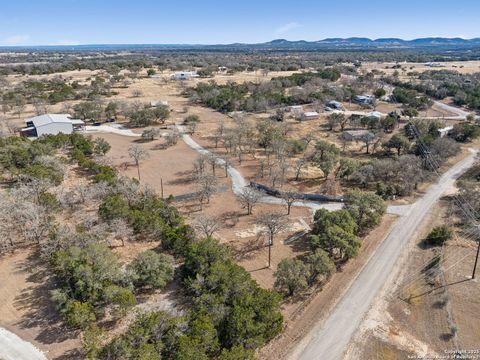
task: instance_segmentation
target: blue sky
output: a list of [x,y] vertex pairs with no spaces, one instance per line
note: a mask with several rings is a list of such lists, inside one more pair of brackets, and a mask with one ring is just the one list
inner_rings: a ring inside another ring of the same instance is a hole
[[480,27],[478,23],[480,0],[381,0],[329,0],[297,0],[293,1],[269,0],[240,0],[230,1],[208,0],[186,1],[136,0],[0,0],[0,45],[43,45],[157,43],[168,44],[176,43],[203,44],[246,42],[250,43],[267,41],[278,38],[316,40],[331,37],[363,36],[372,38],[385,37],[400,37],[406,39],[429,36],[460,37],[468,38],[480,37]]

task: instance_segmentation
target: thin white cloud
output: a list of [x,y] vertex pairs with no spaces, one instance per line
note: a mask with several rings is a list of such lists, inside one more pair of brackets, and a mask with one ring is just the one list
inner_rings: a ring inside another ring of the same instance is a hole
[[296,22],[290,22],[280,27],[275,30],[275,33],[279,35],[285,34],[297,28],[301,27],[301,24],[300,24]]
[[30,40],[30,36],[28,35],[15,35],[4,39],[3,43],[10,45],[18,45],[23,44],[29,41]]

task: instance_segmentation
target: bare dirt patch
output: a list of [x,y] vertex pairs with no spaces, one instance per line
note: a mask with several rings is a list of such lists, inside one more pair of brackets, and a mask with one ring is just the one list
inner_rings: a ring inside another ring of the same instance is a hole
[[45,353],[51,359],[82,359],[81,344],[77,333],[67,328],[63,323],[53,301],[50,298],[50,291],[55,289],[55,285],[46,267],[33,250],[19,250],[13,254],[2,257],[0,263],[0,277],[2,278],[0,296],[0,326],[12,331],[23,339],[32,343]]

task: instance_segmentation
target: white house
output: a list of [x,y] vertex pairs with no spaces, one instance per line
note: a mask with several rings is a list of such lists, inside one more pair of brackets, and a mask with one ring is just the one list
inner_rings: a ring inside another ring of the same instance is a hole
[[85,124],[82,120],[74,119],[68,114],[46,114],[30,118],[25,120],[26,128],[21,129],[21,135],[26,136],[40,137],[45,134],[50,134],[54,135],[60,133],[69,134],[75,131],[80,131],[84,129]]
[[454,128],[453,126],[445,126],[447,127],[437,129],[438,132],[440,137],[444,137],[450,133]]
[[176,72],[173,76],[175,80],[188,80],[194,77],[198,77],[197,73],[194,71],[183,71],[181,72]]

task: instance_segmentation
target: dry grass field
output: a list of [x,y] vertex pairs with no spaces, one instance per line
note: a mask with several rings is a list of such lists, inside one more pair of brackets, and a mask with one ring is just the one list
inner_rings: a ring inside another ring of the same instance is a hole
[[[403,69],[405,69],[405,74],[409,72],[421,72],[433,70],[449,70],[456,71],[463,74],[468,74],[475,73],[480,71],[480,61],[477,60],[473,61],[462,61],[442,62],[438,63],[442,66],[429,66],[425,63],[399,62],[401,63],[387,62],[366,62],[362,64],[362,69],[369,71],[374,70],[383,71],[387,74],[393,74],[394,70],[398,70],[401,76],[403,74],[402,68]],[[397,64],[401,65],[401,69],[391,69]]]
[[[192,225],[200,215],[207,215],[221,220],[222,226],[214,235],[232,247],[236,261],[247,270],[262,287],[273,288],[277,266],[282,259],[302,256],[308,249],[308,241],[302,237],[294,239],[295,235],[308,230],[312,223],[312,211],[304,207],[293,207],[285,230],[276,236],[272,252],[272,266],[267,268],[268,252],[266,238],[255,222],[256,215],[273,210],[286,213],[286,206],[263,204],[256,205],[253,216],[248,216],[232,190],[230,178],[226,177],[222,169],[218,169],[216,174],[219,191],[201,208],[196,200],[175,201],[175,205]],[[79,359],[80,340],[77,333],[66,331],[48,295],[53,286],[45,268],[32,251],[20,250],[0,259],[0,274],[4,280],[0,294],[0,326],[9,329],[46,352],[53,359]],[[366,331],[361,339],[357,339],[357,346],[361,346],[364,359],[396,359],[412,352],[411,344],[417,349],[426,344],[436,354],[451,345],[452,339],[445,335],[450,331],[445,309],[437,305],[440,296],[428,293],[412,305],[395,297],[385,310],[391,320]],[[139,138],[105,133],[97,133],[92,136],[104,138],[112,146],[107,158],[122,176],[137,177],[137,170],[127,152],[131,146],[138,145],[148,150],[149,158],[140,162],[141,184],[150,186],[160,193],[163,188],[164,197],[191,194],[197,190],[193,177],[193,163],[199,155],[180,139],[176,145],[167,148],[163,147],[164,139],[142,142]],[[286,321],[286,332],[260,353],[262,359],[284,356],[288,347],[318,321],[318,314],[326,314],[360,271],[395,221],[396,216],[386,215],[381,224],[365,238],[359,256],[346,264],[323,289],[315,289],[282,305]],[[113,88],[118,94],[102,100],[107,101],[136,102],[167,101],[172,112],[166,125],[180,124],[187,115],[199,115],[200,122],[193,138],[204,147],[221,156],[229,156],[224,148],[214,146],[212,135],[221,122],[227,127],[233,127],[236,121],[227,115],[190,102],[181,94],[185,87],[212,79],[196,79],[183,83],[163,79],[171,74],[166,72],[152,78],[142,76],[134,81],[126,88]],[[471,321],[471,306],[480,314],[479,291],[478,285],[473,291],[469,283],[461,283],[448,289],[451,302],[451,311],[458,326],[458,341],[467,348],[478,344],[478,322]],[[288,117],[286,124],[290,128],[289,137],[296,139],[312,134],[316,140],[325,140],[342,148],[339,132],[327,131],[327,112],[321,112],[319,119],[300,122]],[[321,192],[324,181],[320,169],[308,165],[302,174],[300,180],[294,181],[294,168],[287,169],[287,181],[280,188],[304,192]],[[231,158],[233,164],[247,180],[253,180],[270,185],[269,181],[259,176],[262,153],[258,150],[253,158],[247,154],[241,163],[236,158]],[[230,82],[258,82],[267,81],[276,76],[287,76],[294,72],[270,72],[266,77],[257,72],[244,72],[231,75],[218,74],[213,79],[221,85]],[[29,76],[35,80],[60,76],[65,80],[83,83],[99,72],[83,70],[50,75]],[[416,274],[420,265],[432,257],[431,250],[415,249],[404,277]],[[342,156],[360,160],[372,159],[365,152],[361,143],[353,142],[342,152]],[[128,245],[115,250],[123,261],[130,260],[141,250],[152,245]],[[480,70],[480,62],[448,63],[445,68],[454,69],[463,73],[471,73]],[[456,282],[468,268],[467,262],[458,265],[446,275],[446,282]],[[6,117],[16,126],[23,127],[23,119],[34,115],[34,108],[29,104],[19,118],[10,114]],[[446,117],[454,115],[435,105],[419,115],[427,117]],[[376,69],[390,74],[394,71],[389,63],[364,63],[361,69],[368,70]],[[375,110],[385,113],[398,110],[400,105],[380,102]],[[270,113],[248,114],[244,118],[252,124],[269,117]],[[424,71],[433,69],[421,64],[401,64],[407,71]],[[471,246],[453,244],[446,247],[445,253],[467,251]],[[65,104],[49,105],[49,112],[60,112]],[[347,111],[363,111],[358,105],[346,104]],[[12,84],[25,80],[20,76],[8,76]],[[172,129],[166,127],[161,129],[162,137]],[[68,105],[72,106],[79,101],[69,101]],[[395,202],[407,203],[411,198]],[[443,221],[440,216],[432,223]],[[133,96],[134,91],[139,91],[140,96]],[[133,129],[140,134],[143,129]],[[307,105],[305,110],[313,110]]]

